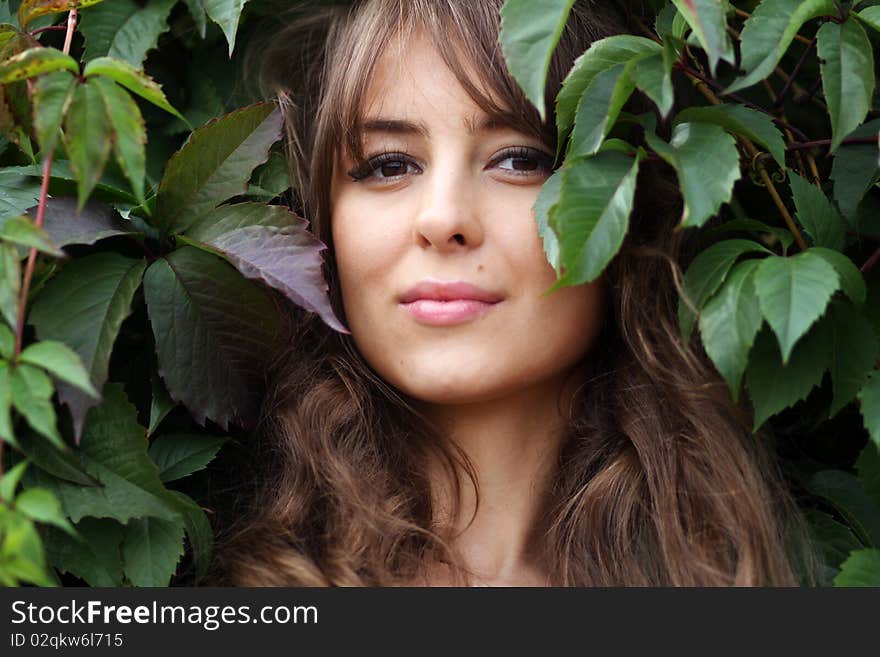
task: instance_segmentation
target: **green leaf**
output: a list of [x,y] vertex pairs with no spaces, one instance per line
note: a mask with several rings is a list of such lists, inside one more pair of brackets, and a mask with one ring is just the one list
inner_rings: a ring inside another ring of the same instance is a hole
[[763,260],[755,275],[755,281],[762,312],[778,338],[784,362],[787,362],[794,346],[800,338],[824,312],[832,295],[840,286],[840,280],[834,268],[821,257],[807,251],[792,257],[773,256]]
[[828,417],[833,417],[847,404],[854,399],[867,380],[878,357],[878,343],[872,327],[868,320],[849,303],[836,299],[831,305],[830,340],[830,367],[833,389],[833,399]]
[[880,587],[880,549],[866,549],[853,552],[843,564],[839,575],[835,579],[833,584],[837,587]]
[[856,476],[839,470],[823,470],[813,475],[809,482],[809,488],[816,494],[826,499],[846,520],[860,539],[866,546],[875,547],[880,543],[880,515],[872,501],[860,484]]
[[254,200],[268,202],[278,197],[286,191],[291,188],[291,175],[285,155],[276,150],[270,153],[269,160],[264,164],[257,167],[252,174],[247,193],[248,197]]
[[866,24],[876,30],[880,31],[880,6],[872,6],[864,9],[859,12],[854,14]]
[[667,118],[673,107],[675,98],[671,74],[673,65],[677,56],[671,43],[665,41],[662,53],[652,55],[635,61],[631,68],[631,76],[637,87],[647,95],[656,105],[663,119]]
[[19,354],[19,361],[40,367],[57,378],[73,385],[96,399],[100,399],[100,395],[91,383],[89,374],[82,364],[79,355],[62,342],[51,340],[45,340],[31,344]]
[[145,429],[137,423],[137,411],[128,400],[120,384],[107,383],[103,390],[104,402],[89,411],[80,447],[72,453],[80,462],[85,472],[101,482],[102,486],[83,486],[63,481],[37,471],[34,484],[52,490],[61,502],[67,516],[75,523],[85,516],[112,518],[126,524],[130,519],[151,516],[175,522],[180,518],[178,512],[167,500],[168,493],[159,480],[157,468],[147,453],[148,443]]
[[865,426],[871,439],[880,450],[880,375],[873,373],[858,395],[861,405],[861,412]]
[[724,104],[720,105],[701,107],[691,107],[684,110],[675,117],[675,124],[690,122],[697,122],[715,124],[735,134],[744,136],[764,147],[769,151],[781,168],[785,168],[785,144],[781,133],[776,127],[771,117],[766,114],[742,105]]
[[104,76],[116,82],[135,94],[186,122],[185,118],[169,104],[160,86],[149,76],[144,72],[128,62],[110,57],[99,57],[89,62],[85,67],[83,75],[87,78],[94,76]]
[[226,430],[231,421],[247,429],[255,421],[268,351],[278,330],[277,315],[267,294],[253,283],[242,278],[233,267],[221,259],[192,247],[185,246],[154,262],[144,276],[144,291],[150,320],[155,337],[160,373],[172,398],[183,402],[197,422],[203,426],[207,417]]
[[[834,157],[830,177],[834,184],[833,196],[841,212],[851,225],[855,226],[858,207],[868,191],[880,178],[880,162],[878,162],[878,144],[846,144],[839,147]],[[880,119],[875,119],[856,129],[846,138],[871,138],[876,140],[880,129]]]
[[645,133],[649,146],[675,169],[684,198],[682,226],[700,226],[720,211],[722,205],[731,200],[734,183],[740,178],[739,157],[734,138],[717,125],[701,123],[681,123],[674,128],[671,143],[666,143],[649,130]]
[[822,15],[837,15],[833,0],[773,0],[760,2],[747,21],[741,33],[742,69],[748,74],[737,79],[728,88],[725,93],[732,93],[761,81],[772,73],[800,29],[807,21]]
[[711,73],[714,77],[719,59],[733,64],[735,60],[733,46],[727,33],[727,21],[726,14],[730,4],[725,0],[671,0],[693,30],[700,44],[707,54]]
[[55,582],[47,571],[42,542],[33,522],[22,514],[7,511],[0,505],[0,582],[9,577],[34,584],[38,586],[55,586]]
[[76,198],[70,197],[58,196],[47,200],[44,212],[44,229],[54,244],[61,247],[73,244],[89,245],[106,238],[121,235],[139,237],[140,233],[134,227],[131,221],[123,220],[111,206],[90,199],[81,210],[77,210]]
[[[92,385],[100,391],[106,381],[111,352],[122,322],[130,314],[132,298],[140,283],[145,267],[144,260],[129,258],[113,252],[99,252],[72,261],[50,280],[34,301],[29,318],[40,340],[55,340],[65,343],[78,354],[89,373]],[[96,403],[94,399],[68,384],[59,384],[59,399],[70,407],[76,437],[81,435],[87,411]]]
[[595,154],[599,149],[603,140],[613,126],[622,108],[635,89],[635,84],[625,65],[620,64],[597,74],[582,96],[578,104],[573,131],[566,158],[586,157]]
[[844,138],[861,124],[870,109],[876,82],[875,78],[873,52],[870,40],[862,27],[857,21],[849,20],[843,23],[827,22],[819,29],[817,45],[821,66],[823,89],[831,120],[832,140],[830,149],[833,154]]
[[183,232],[199,219],[213,210],[222,202],[247,190],[247,183],[255,166],[267,160],[270,147],[281,138],[282,117],[272,103],[262,103],[237,110],[195,131],[185,145],[169,160],[158,191],[158,226],[167,232]]
[[170,521],[152,517],[132,519],[127,525],[122,545],[123,566],[126,577],[134,586],[151,587],[161,587],[168,586],[171,577],[174,573],[178,562],[183,553],[183,538],[184,528],[181,520]]
[[576,112],[582,96],[598,75],[621,64],[628,64],[661,52],[661,46],[649,39],[630,35],[617,35],[594,42],[584,54],[578,57],[564,81],[556,100],[556,116],[560,149],[569,130],[574,123]]
[[[806,514],[816,542],[822,551],[827,567],[832,569],[831,578],[839,573],[839,568],[853,550],[862,548],[862,544],[849,527],[839,522],[826,513],[813,509],[807,509]],[[823,583],[821,585],[829,585],[830,583]]]
[[545,101],[545,83],[552,55],[575,0],[507,0],[501,10],[501,26],[500,41],[508,69],[527,97],[537,109],[543,122],[546,116]]
[[0,498],[10,504],[12,503],[15,497],[15,492],[22,476],[26,468],[30,465],[30,461],[26,459],[18,463],[13,467],[7,470],[0,479]]
[[[100,486],[101,482],[85,472],[75,450],[69,450],[61,451],[48,443],[31,431],[25,430],[20,437],[20,450],[33,462],[34,466],[56,478],[86,487],[95,486]],[[38,482],[31,482],[33,486]]]
[[542,239],[544,251],[548,261],[559,275],[561,269],[558,238],[550,225],[550,215],[554,212],[560,197],[562,185],[562,169],[557,169],[543,184],[541,191],[532,208],[535,214],[539,235]]
[[35,367],[23,363],[11,368],[10,385],[11,398],[13,406],[24,416],[32,428],[44,436],[60,449],[66,449],[66,445],[58,432],[56,425],[56,416],[51,402],[51,398],[54,391],[51,380],[43,371]]
[[[733,239],[716,243],[698,254],[689,266],[684,278],[684,290],[690,302],[699,311],[709,299],[722,285],[732,267],[740,257],[748,253],[772,253],[760,244],[751,240]],[[678,309],[679,325],[684,339],[689,340],[695,321],[695,315],[689,304],[680,299]]]
[[160,479],[166,483],[185,477],[205,467],[215,456],[227,439],[201,434],[165,434],[157,438],[151,443],[149,451],[151,457],[158,466]]
[[826,260],[837,272],[840,278],[841,288],[846,295],[855,303],[860,305],[865,303],[867,295],[866,285],[860,270],[849,257],[838,251],[820,247],[811,247],[809,252]]
[[123,525],[112,519],[86,517],[76,524],[76,530],[81,535],[83,540],[75,540],[59,532],[50,533],[46,545],[46,554],[51,564],[61,572],[69,573],[83,580],[91,587],[120,587],[123,583],[121,545],[125,529]]
[[60,503],[50,491],[40,488],[29,488],[18,495],[15,500],[15,508],[34,521],[53,525],[74,536],[76,532],[62,512]]
[[[98,191],[103,199],[112,203],[118,203],[124,206],[137,205],[137,200],[128,190],[129,186],[122,176],[117,175],[111,170],[107,170],[96,186],[96,198]],[[42,178],[42,166],[35,164],[16,167],[0,168],[0,182],[5,178],[4,174],[8,174],[13,181],[23,181],[26,186],[33,186],[35,198],[39,196],[40,186]],[[59,197],[72,196],[75,192],[75,188],[65,183],[73,182],[77,180],[70,168],[68,160],[54,160],[51,173],[50,190],[54,187],[58,187],[60,192]],[[31,208],[37,204],[36,200],[22,209]],[[48,200],[49,207],[56,200],[54,196]]]
[[89,81],[96,86],[102,97],[114,136],[113,144],[116,157],[120,167],[132,184],[132,188],[139,202],[144,203],[144,181],[146,173],[146,156],[145,145],[147,140],[146,129],[140,110],[131,96],[107,78],[95,77]]
[[28,209],[37,205],[40,191],[40,183],[16,172],[0,167],[0,220],[13,216],[20,216]]
[[55,71],[39,78],[35,81],[33,98],[34,110],[34,125],[42,154],[48,154],[55,147],[64,116],[69,107],[77,81],[75,76],[68,71]]
[[11,370],[7,361],[0,360],[0,438],[14,446],[19,445],[13,431],[13,425],[11,415],[12,396],[11,385]]
[[80,9],[98,4],[104,0],[23,0],[20,5],[18,11],[18,23],[24,30],[32,20],[45,15],[69,11],[73,9]]
[[241,14],[244,6],[248,0],[200,0],[208,17],[214,22],[219,25],[225,36],[229,46],[229,55],[231,58],[234,48],[236,35]]
[[70,159],[70,165],[78,181],[78,209],[82,207],[103,173],[110,151],[113,138],[113,131],[102,96],[96,85],[88,81],[76,86],[70,107],[65,118],[64,127],[64,143]]
[[53,71],[66,70],[79,74],[79,66],[75,59],[57,49],[51,48],[37,47],[28,49],[0,63],[0,83],[7,84],[17,81],[35,77]]
[[[13,327],[16,325],[21,281],[21,273],[20,258],[17,250],[12,244],[0,242],[0,313],[9,326]],[[4,354],[8,359],[9,355]]]
[[167,19],[177,0],[155,0],[141,5],[133,0],[112,0],[92,9],[84,14],[79,27],[85,39],[85,55],[88,60],[103,56],[107,56],[124,60],[137,67],[141,66],[149,51],[156,47],[160,35],[168,30]]
[[822,191],[802,178],[793,171],[789,171],[789,178],[792,192],[797,210],[797,216],[806,233],[812,238],[814,245],[837,251],[843,250],[845,243],[845,225],[843,219]]
[[188,230],[187,237],[178,239],[197,246],[206,245],[221,253],[246,277],[261,281],[282,293],[305,310],[318,313],[327,325],[340,332],[347,331],[335,316],[328,295],[328,287],[322,272],[323,262],[321,253],[326,247],[307,230],[308,223],[282,207],[251,203],[243,203],[221,207]]
[[560,199],[552,216],[560,244],[560,257],[564,274],[552,289],[567,285],[574,285],[596,280],[619,249],[628,229],[629,218],[633,205],[636,179],[641,159],[641,152],[635,159],[616,152],[604,152],[592,157],[573,161],[564,168]]
[[203,578],[209,566],[213,543],[213,531],[210,523],[204,511],[188,496],[178,491],[170,491],[179,500],[183,517],[185,530],[191,546],[196,569],[195,577],[197,583]]
[[162,421],[175,406],[175,402],[170,397],[167,391],[155,371],[151,371],[151,396],[150,419],[147,435],[151,436],[156,430]]
[[0,355],[7,360],[14,360],[14,348],[15,336],[8,326],[4,324],[0,324]]
[[12,429],[12,417],[11,413],[12,401],[12,373],[9,367],[9,363],[4,360],[0,360],[0,438],[14,447],[19,444]]
[[38,227],[27,216],[7,218],[0,230],[0,239],[7,242],[37,249],[42,252],[55,257],[65,257],[65,253],[57,247],[43,228]]
[[734,400],[738,399],[742,378],[747,366],[749,353],[763,321],[753,281],[755,271],[761,262],[756,260],[750,260],[741,263],[732,270],[723,287],[704,307],[700,316],[700,329],[702,341],[707,353],[729,386]]
[[746,383],[753,405],[755,419],[754,426],[755,431],[771,416],[805,398],[813,388],[821,382],[827,363],[826,344],[824,331],[812,330],[795,347],[787,363],[783,363],[777,342],[766,328],[760,332],[752,348],[746,373]]

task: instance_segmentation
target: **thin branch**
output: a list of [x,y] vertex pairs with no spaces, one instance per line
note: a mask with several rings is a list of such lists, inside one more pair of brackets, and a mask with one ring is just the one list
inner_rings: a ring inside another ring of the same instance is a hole
[[[751,17],[751,14],[740,9],[736,9],[736,15],[743,18],[747,20]],[[809,44],[810,40],[804,37],[797,33],[794,38],[802,43]]]
[[[751,140],[738,134],[737,138],[744,147],[751,158],[756,170],[764,184],[799,248],[804,252],[808,247],[804,238],[775,187],[773,180],[759,156],[760,152]],[[697,87],[711,104],[718,105],[723,103],[706,83],[701,81],[697,83]]]
[[[17,312],[17,318],[15,340],[14,358],[17,358],[21,351],[23,338],[26,306],[38,250],[32,247],[29,252],[22,283]],[[54,153],[53,149],[49,150],[46,154],[43,166],[43,176],[35,224],[38,228],[43,226],[45,210],[48,197],[48,190]],[[69,55],[73,33],[75,29],[77,20],[77,9],[69,11],[68,17],[63,52]]]
[[35,36],[43,32],[50,31],[66,31],[67,27],[63,25],[54,25],[52,26],[48,26],[36,29],[30,32],[30,36]]
[[[822,147],[828,147],[831,143],[831,139],[818,140],[802,142],[796,142],[788,145],[785,150],[792,151]],[[874,137],[854,137],[844,139],[840,145],[877,145],[878,139]]]
[[[807,140],[808,138],[801,130],[794,126],[787,123],[764,108],[736,94],[725,94],[725,96],[738,103],[767,115],[781,128],[790,130],[802,140]],[[718,93],[723,93],[723,87],[718,83],[692,68],[680,62],[676,62],[675,66],[684,72],[688,76],[705,84],[711,89]]]
[[878,248],[864,264],[860,270],[863,275],[867,275],[880,260],[880,248]]
[[816,37],[814,37],[808,46],[804,50],[795,67],[789,76],[787,81],[774,102],[773,106],[774,108],[781,107],[784,103],[791,89],[795,79],[802,68],[816,41]]

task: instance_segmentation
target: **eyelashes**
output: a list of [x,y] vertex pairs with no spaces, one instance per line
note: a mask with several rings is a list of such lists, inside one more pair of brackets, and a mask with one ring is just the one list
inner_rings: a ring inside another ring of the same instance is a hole
[[[414,160],[408,155],[402,152],[387,152],[373,156],[355,166],[348,174],[354,181],[361,181],[373,176],[375,173],[384,171],[387,164],[390,170],[398,169],[396,173],[392,173],[387,177],[395,178],[405,174],[407,167],[412,166],[418,167]],[[403,165],[403,171],[400,171],[400,165]]]
[[[416,160],[404,152],[396,151],[377,154],[356,165],[347,174],[353,181],[360,182],[372,178],[379,182],[394,181],[409,173],[420,173],[422,169]],[[539,149],[523,146],[518,146],[505,149],[492,158],[488,166],[492,168],[497,167],[513,176],[541,176],[552,171],[555,161],[554,157]],[[510,166],[504,167],[499,165],[510,160]]]

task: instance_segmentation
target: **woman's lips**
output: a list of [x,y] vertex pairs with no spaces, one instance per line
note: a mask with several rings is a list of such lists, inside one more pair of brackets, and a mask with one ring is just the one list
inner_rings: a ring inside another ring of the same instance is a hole
[[473,320],[489,311],[502,300],[501,296],[466,282],[423,281],[407,291],[399,299],[401,305],[417,322],[434,326],[450,326]]
[[469,299],[442,300],[426,299],[419,299],[414,301],[400,304],[417,322],[435,326],[449,326],[467,322],[483,315],[495,306],[497,302],[492,303]]

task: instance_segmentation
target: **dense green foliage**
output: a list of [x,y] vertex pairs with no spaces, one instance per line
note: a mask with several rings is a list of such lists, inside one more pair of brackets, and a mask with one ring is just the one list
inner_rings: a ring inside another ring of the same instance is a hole
[[[276,0],[0,0],[0,456],[0,583],[48,585],[83,581],[92,586],[193,584],[203,575],[212,547],[212,528],[203,505],[210,464],[226,441],[245,439],[256,418],[264,370],[279,323],[277,298],[286,298],[338,329],[321,276],[322,246],[288,208],[290,180],[280,149],[281,117],[272,102],[250,103],[242,92],[241,46],[259,30],[259,17],[295,3]],[[562,287],[597,279],[626,237],[640,169],[647,160],[664,161],[676,174],[683,199],[682,230],[699,231],[705,246],[687,267],[679,312],[682,335],[698,339],[737,400],[747,395],[761,440],[774,440],[824,554],[823,584],[880,585],[880,272],[880,172],[874,55],[880,34],[880,2],[659,0],[627,7],[634,33],[601,39],[577,60],[555,102],[560,143],[571,134],[561,168],[547,181],[535,207],[538,229]],[[508,0],[503,11],[502,45],[510,70],[543,115],[546,69],[573,0]],[[640,116],[628,111],[633,94],[643,94],[656,108]],[[70,9],[80,10],[75,31],[66,28]]]

